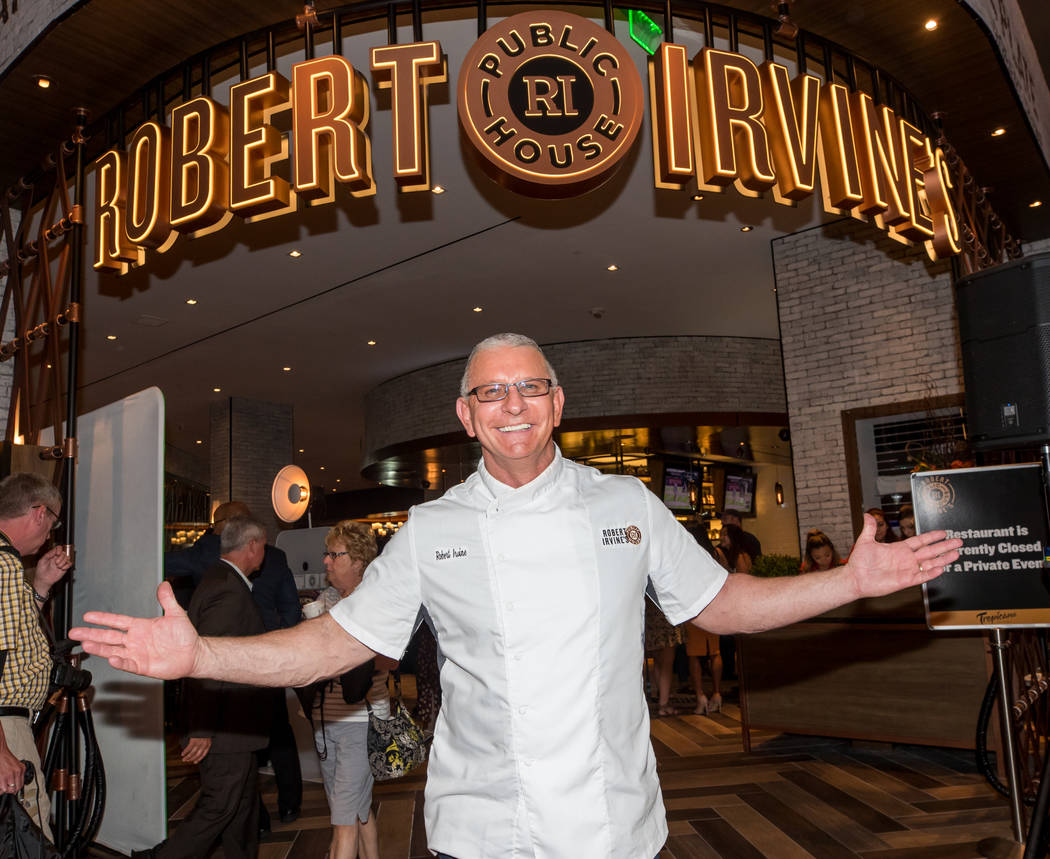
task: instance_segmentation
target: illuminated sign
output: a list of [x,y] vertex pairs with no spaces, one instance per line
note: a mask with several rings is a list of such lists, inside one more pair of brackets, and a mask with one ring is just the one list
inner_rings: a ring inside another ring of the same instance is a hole
[[769,191],[776,202],[789,206],[815,193],[819,179],[825,212],[869,218],[899,241],[923,243],[932,259],[960,253],[959,226],[949,198],[951,181],[944,155],[923,133],[888,107],[876,105],[869,95],[805,74],[790,79],[788,68],[774,62],[757,65],[744,56],[711,48],[701,49],[690,61],[684,46],[664,42],[649,65],[655,185],[660,188],[683,189],[695,184],[701,191],[720,192],[732,184],[741,195],[756,196]]
[[[864,93],[805,74],[792,78],[787,67],[771,61],[758,66],[744,55],[706,47],[690,58],[684,46],[663,42],[647,65],[655,187],[720,193],[730,186],[746,196],[770,195],[778,204],[793,205],[819,191],[825,211],[871,221],[900,241],[924,244],[931,257],[947,257],[961,252],[958,221],[950,203],[951,178],[944,154],[916,127]],[[93,268],[121,273],[170,247],[179,236],[196,237],[222,229],[234,216],[253,221],[332,202],[341,190],[355,197],[375,194],[369,131],[370,97],[366,78],[342,56],[333,55],[294,64],[290,80],[275,71],[230,86],[228,108],[203,95],[172,108],[169,128],[150,120],[131,133],[126,150],[110,149],[96,161]],[[564,198],[586,193],[609,179],[633,146],[643,119],[643,85],[627,49],[598,24],[562,11],[533,11],[506,18],[481,36],[463,59],[457,89],[459,121],[483,168],[497,181],[532,197]],[[393,179],[402,193],[430,190],[429,87],[447,80],[447,63],[438,41],[374,47],[369,54],[374,86],[391,92]]]
[[480,163],[495,180],[528,194],[546,197],[572,197],[602,184],[631,148],[641,124],[644,103],[640,80],[628,51],[607,31],[588,20],[563,12],[531,12],[515,15],[490,28],[470,49],[461,68],[458,86],[459,117],[466,136],[483,158]]

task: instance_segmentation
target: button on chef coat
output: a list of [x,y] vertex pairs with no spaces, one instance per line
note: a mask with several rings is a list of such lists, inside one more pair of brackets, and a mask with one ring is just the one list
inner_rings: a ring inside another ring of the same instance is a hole
[[649,735],[648,711],[642,686],[644,595],[648,578],[669,621],[675,625],[694,617],[716,596],[727,575],[636,478],[608,475],[567,460],[556,450],[552,464],[532,482],[514,489],[493,478],[481,463],[472,476],[437,500],[413,508],[404,526],[367,570],[361,585],[330,614],[350,634],[376,652],[399,659],[407,645],[420,604],[426,607],[445,661],[441,669],[442,703],[429,760],[424,810],[429,848],[463,859],[528,856],[537,859],[651,859],[665,842],[667,830]]

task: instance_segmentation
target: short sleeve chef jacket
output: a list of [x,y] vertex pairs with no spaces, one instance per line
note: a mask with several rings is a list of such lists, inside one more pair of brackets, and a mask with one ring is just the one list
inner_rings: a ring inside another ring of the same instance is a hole
[[636,478],[606,475],[564,459],[557,450],[552,464],[532,482],[515,489],[496,481],[483,467],[440,499],[413,508],[405,525],[366,572],[363,583],[330,614],[349,633],[374,651],[397,658],[405,651],[420,604],[429,612],[445,662],[441,671],[443,699],[429,763],[424,817],[430,848],[463,859],[522,857],[551,859],[652,859],[668,834],[648,728],[648,713],[641,682],[645,588],[650,577],[665,614],[674,625],[695,617],[717,594],[727,575]]

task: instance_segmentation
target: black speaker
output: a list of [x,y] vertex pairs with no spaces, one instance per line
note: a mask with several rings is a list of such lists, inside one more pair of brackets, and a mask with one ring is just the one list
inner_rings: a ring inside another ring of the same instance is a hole
[[977,272],[957,282],[956,295],[965,384],[967,422],[971,441],[980,449],[1020,446],[1029,443],[1050,441],[1050,251]]

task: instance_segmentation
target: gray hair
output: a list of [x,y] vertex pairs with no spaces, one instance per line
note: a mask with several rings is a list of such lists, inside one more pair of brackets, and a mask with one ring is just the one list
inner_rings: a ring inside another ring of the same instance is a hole
[[267,535],[264,524],[259,520],[251,516],[237,515],[226,520],[220,536],[220,548],[222,555],[245,547],[253,539],[261,539],[265,544]]
[[513,333],[502,333],[488,337],[476,344],[469,355],[461,381],[460,388],[460,396],[465,398],[470,388],[469,383],[470,373],[474,362],[479,353],[490,349],[510,347],[528,347],[538,352],[544,361],[548,376],[554,386],[558,386],[558,378],[554,369],[535,340],[525,335]]
[[27,472],[15,472],[0,480],[0,520],[14,519],[24,514],[34,506],[43,505],[56,512],[60,510],[62,505],[62,496],[58,489],[42,476]]

